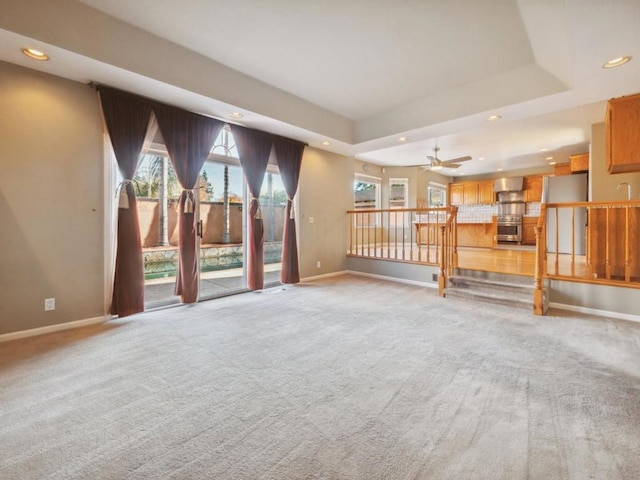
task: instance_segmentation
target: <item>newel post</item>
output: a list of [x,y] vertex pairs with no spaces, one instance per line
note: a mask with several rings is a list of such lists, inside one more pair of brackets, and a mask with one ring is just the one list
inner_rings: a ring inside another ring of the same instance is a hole
[[542,281],[544,273],[546,260],[546,230],[544,226],[546,223],[546,212],[547,214],[546,204],[542,204],[538,222],[534,229],[536,241],[534,273],[534,284],[533,313],[536,315],[544,315],[546,312],[546,306],[543,286]]
[[440,258],[440,274],[438,280],[438,294],[440,297],[444,297],[444,291],[446,287],[447,278],[446,259],[447,252],[446,237],[446,225],[439,225],[441,241]]

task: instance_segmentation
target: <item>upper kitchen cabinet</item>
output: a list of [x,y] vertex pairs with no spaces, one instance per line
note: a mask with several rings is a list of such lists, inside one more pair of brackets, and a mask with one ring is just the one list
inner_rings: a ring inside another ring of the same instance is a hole
[[464,199],[463,203],[466,205],[473,205],[478,204],[478,183],[463,183],[463,195]]
[[451,184],[449,185],[450,203],[452,205],[467,205],[490,204],[495,203],[494,184],[493,180],[477,182],[466,182]]
[[640,171],[640,94],[636,94],[609,100],[606,118],[606,160],[608,173],[636,172]]
[[571,166],[570,163],[563,163],[561,164],[556,164],[554,167],[554,174],[555,176],[568,175],[572,174]]
[[571,173],[577,173],[588,172],[589,168],[589,153],[583,153],[579,154],[570,155],[570,167]]
[[449,184],[450,205],[460,205],[464,204],[464,199],[463,184],[459,183],[455,184]]
[[524,177],[523,185],[524,197],[525,202],[541,202],[542,195],[542,191],[543,179],[542,175],[535,175],[533,176],[528,176]]
[[494,181],[492,180],[487,181],[479,182],[478,195],[478,200],[480,204],[486,205],[490,205],[495,203]]

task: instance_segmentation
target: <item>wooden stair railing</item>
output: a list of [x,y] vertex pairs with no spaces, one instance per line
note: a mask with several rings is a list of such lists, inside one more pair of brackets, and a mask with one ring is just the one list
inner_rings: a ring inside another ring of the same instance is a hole
[[453,206],[446,223],[440,226],[440,234],[442,247],[440,253],[440,270],[438,280],[438,296],[444,297],[449,276],[457,266],[458,257],[457,252],[457,206]]
[[534,277],[534,289],[533,310],[535,315],[544,315],[546,312],[546,304],[544,294],[544,289],[542,281],[543,277],[546,273],[545,270],[547,261],[546,234],[546,205],[542,203],[538,222],[535,228],[536,247],[535,252]]

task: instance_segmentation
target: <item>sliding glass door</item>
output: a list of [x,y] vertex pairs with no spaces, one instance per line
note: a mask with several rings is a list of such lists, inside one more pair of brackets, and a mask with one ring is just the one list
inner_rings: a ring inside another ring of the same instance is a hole
[[136,191],[144,267],[145,289],[145,309],[153,308],[181,302],[180,297],[174,294],[178,256],[177,201],[180,189],[171,161],[166,154],[148,154],[141,157],[133,183]]
[[278,284],[280,280],[282,249],[282,239],[287,196],[276,166],[269,165],[263,183],[260,196],[260,204],[262,213],[264,228],[264,282],[265,286],[272,286]]
[[246,290],[245,260],[245,239],[244,202],[245,192],[243,175],[241,167],[229,158],[224,161],[214,158],[205,163],[201,176],[201,183],[199,191],[199,224],[200,243],[199,247],[200,269],[200,301],[239,292]]

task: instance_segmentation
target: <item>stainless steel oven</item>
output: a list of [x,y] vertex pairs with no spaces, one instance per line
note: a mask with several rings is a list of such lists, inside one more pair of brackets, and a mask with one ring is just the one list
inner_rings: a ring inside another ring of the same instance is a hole
[[522,215],[499,215],[497,219],[497,242],[515,242],[519,244],[522,242]]

